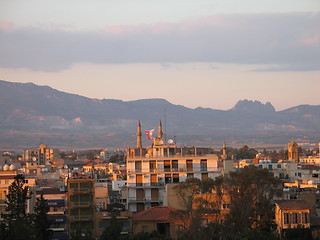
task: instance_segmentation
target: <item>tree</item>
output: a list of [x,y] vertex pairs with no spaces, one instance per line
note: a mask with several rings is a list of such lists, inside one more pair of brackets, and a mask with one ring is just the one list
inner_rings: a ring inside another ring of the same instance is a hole
[[29,216],[26,212],[27,201],[31,196],[28,186],[24,186],[25,179],[23,175],[19,174],[14,178],[14,182],[9,186],[8,193],[6,197],[7,198],[5,202],[7,204],[6,209],[7,214],[2,214],[3,220],[2,228],[4,228],[4,234],[7,240],[24,240],[31,239],[30,226],[30,220]]
[[284,233],[284,238],[282,239],[289,240],[311,240],[313,239],[311,229],[310,231],[310,228],[297,227],[299,228],[295,228],[287,229]]
[[114,212],[111,214],[111,218],[110,223],[104,230],[100,238],[100,240],[118,240],[120,239],[122,227],[121,226],[118,222],[116,218],[118,213]]
[[[215,216],[218,220],[222,199],[222,191],[221,189],[222,177],[215,178],[217,179],[208,178],[202,181],[196,178],[188,178],[185,183],[179,183],[176,187],[178,197],[179,195],[179,200],[183,203],[184,209],[173,211],[171,217],[181,224],[185,230],[181,230],[179,239],[184,239],[197,240],[195,239],[211,240],[214,236],[218,237],[220,232],[221,226],[218,224],[209,223],[208,216]],[[214,199],[212,197],[212,192],[215,192]]]
[[238,152],[236,158],[239,159],[251,159],[255,158],[255,157],[258,152],[258,151],[252,148],[250,148],[246,145],[244,146],[238,150]]
[[34,238],[36,239],[43,240],[47,240],[51,239],[52,231],[48,228],[50,228],[50,222],[48,221],[47,214],[48,210],[49,212],[49,208],[47,205],[46,201],[43,196],[42,194],[41,196],[37,198],[37,201],[34,210],[35,212],[32,217],[33,233]]
[[258,169],[252,165],[235,172],[231,172],[230,175],[225,178],[224,183],[224,188],[230,199],[230,211],[226,219],[226,224],[228,227],[228,233],[234,233],[233,237],[240,236],[245,236],[250,229],[258,229],[270,231],[272,227],[274,214],[272,200],[275,196],[279,196],[282,194],[281,190],[282,186],[280,180],[273,177],[272,173],[265,169]]

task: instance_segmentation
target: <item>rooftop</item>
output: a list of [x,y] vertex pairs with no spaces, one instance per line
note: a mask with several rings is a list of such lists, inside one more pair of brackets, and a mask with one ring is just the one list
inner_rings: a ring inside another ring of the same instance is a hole
[[136,221],[164,221],[168,222],[171,221],[170,212],[175,211],[175,209],[171,207],[165,206],[155,206],[157,207],[152,207],[145,210],[141,212],[137,213],[133,216],[133,220]]
[[276,203],[279,207],[280,209],[285,210],[301,210],[310,209],[310,207],[306,201],[304,200],[277,200]]

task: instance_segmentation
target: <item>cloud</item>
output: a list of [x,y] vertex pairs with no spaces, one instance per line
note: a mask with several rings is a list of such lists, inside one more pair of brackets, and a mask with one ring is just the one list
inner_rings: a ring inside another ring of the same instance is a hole
[[0,21],[0,31],[12,31],[14,28],[14,24],[12,22],[8,21]]
[[66,31],[55,28],[48,29],[30,28],[22,28],[14,29],[7,24],[0,24],[0,68],[27,68],[37,71],[60,71],[68,68],[75,63],[87,62],[99,64],[111,63],[115,64],[128,63],[173,63],[196,62],[214,62],[244,64],[268,64],[278,67],[263,69],[263,71],[293,70],[300,71],[320,70],[320,51],[318,22],[320,22],[320,14],[296,13],[288,14],[252,14],[216,15],[179,23],[167,23],[150,25],[122,26],[113,26],[99,32],[88,32]]

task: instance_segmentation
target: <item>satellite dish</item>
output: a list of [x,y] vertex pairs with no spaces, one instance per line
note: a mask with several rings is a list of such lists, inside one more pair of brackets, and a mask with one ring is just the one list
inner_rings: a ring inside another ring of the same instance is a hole
[[175,142],[171,139],[169,139],[168,142],[169,144],[173,144]]

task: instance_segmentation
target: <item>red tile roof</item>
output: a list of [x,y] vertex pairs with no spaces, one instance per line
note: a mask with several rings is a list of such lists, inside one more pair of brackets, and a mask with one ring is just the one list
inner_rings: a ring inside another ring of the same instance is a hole
[[172,221],[170,216],[170,212],[175,211],[175,209],[171,207],[167,206],[155,206],[157,207],[152,207],[145,210],[141,212],[137,213],[133,216],[133,221],[164,221],[168,222]]

